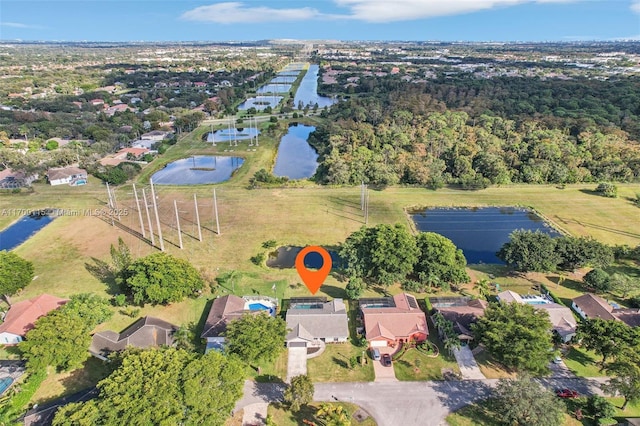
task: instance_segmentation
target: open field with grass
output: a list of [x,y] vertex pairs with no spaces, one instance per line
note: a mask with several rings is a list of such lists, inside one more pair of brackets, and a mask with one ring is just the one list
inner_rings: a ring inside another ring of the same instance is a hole
[[[374,380],[374,373],[372,361],[366,356],[366,348],[359,348],[347,343],[343,344],[333,344],[327,345],[324,353],[317,358],[309,359],[307,362],[308,376],[315,382],[362,382]],[[364,359],[368,362],[364,365],[358,365],[352,369],[348,367],[350,358],[354,356],[360,357],[364,354]]]
[[[209,307],[208,300],[223,294],[264,294],[282,299],[309,294],[294,269],[274,269],[252,263],[251,257],[266,252],[261,243],[275,239],[279,245],[303,245],[316,244],[335,248],[352,232],[365,225],[360,207],[360,189],[356,187],[321,187],[309,181],[293,182],[284,187],[248,190],[249,180],[260,168],[272,169],[280,134],[286,132],[286,123],[281,120],[279,129],[270,136],[266,129],[269,123],[259,123],[264,135],[255,151],[248,151],[248,141],[231,148],[222,142],[215,148],[201,139],[210,127],[204,126],[185,136],[158,161],[145,168],[137,181],[138,195],[143,187],[151,203],[148,177],[169,161],[198,154],[239,155],[246,161],[229,182],[216,185],[181,186],[156,186],[156,196],[165,248],[168,253],[191,261],[215,285],[200,298],[164,306],[143,306],[138,314],[157,316],[178,325],[194,322],[201,325]],[[155,244],[159,246],[159,236],[152,210],[140,209],[147,238],[140,238],[140,222],[131,183],[114,189],[117,207],[128,211],[117,221],[105,216],[89,215],[85,212],[105,208],[107,199],[106,187],[91,176],[88,185],[81,187],[35,185],[33,191],[16,194],[0,194],[0,229],[19,219],[14,209],[58,208],[67,211],[15,250],[17,254],[34,262],[36,279],[12,300],[19,301],[44,293],[67,297],[76,293],[86,292],[110,296],[120,291],[112,281],[99,273],[100,262],[109,262],[109,247],[122,237],[130,248],[134,257],[140,257],[159,250],[150,244],[148,221],[153,223]],[[640,189],[640,184],[619,185],[619,199],[608,199],[591,193],[596,184],[564,187],[515,185],[468,191],[446,188],[436,191],[412,187],[394,187],[371,190],[369,200],[370,213],[368,225],[400,222],[412,227],[406,210],[430,206],[530,206],[573,235],[589,235],[608,244],[640,245],[640,232],[637,228],[639,210],[630,200]],[[373,380],[373,371],[369,364],[356,373],[337,368],[334,359],[347,360],[352,355],[360,355],[360,349],[349,345],[328,346],[329,353],[308,363],[313,380]],[[332,272],[319,292],[320,296],[345,297],[343,276]],[[120,331],[136,320],[114,308],[115,316],[98,329]],[[519,281],[501,274],[496,280],[505,286],[532,286],[531,280]],[[221,231],[218,235],[213,212],[212,188],[216,188]],[[220,286],[215,284],[215,277],[235,271],[237,276]],[[194,194],[197,198],[203,241],[198,240]],[[174,200],[177,204],[184,248],[180,250]],[[490,265],[477,266],[478,275],[491,273]],[[378,296],[377,289],[369,288],[363,296]],[[393,286],[388,290],[394,294],[400,291],[400,286]],[[297,121],[313,124],[316,117]],[[569,290],[560,297],[571,297]],[[282,365],[273,369],[282,372]]]

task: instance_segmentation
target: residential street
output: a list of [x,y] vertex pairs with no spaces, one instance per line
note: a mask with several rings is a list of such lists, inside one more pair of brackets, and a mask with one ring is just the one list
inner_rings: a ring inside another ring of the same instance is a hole
[[[359,405],[373,417],[379,426],[438,426],[444,424],[444,420],[448,414],[473,402],[488,397],[491,389],[497,383],[496,379],[479,380],[406,382],[319,383],[315,383],[315,401],[344,401]],[[281,399],[283,384],[256,384],[247,380],[245,384],[245,395],[236,406],[236,410],[258,402],[272,401]],[[564,388],[574,389],[583,394],[601,393],[599,386],[607,378],[549,378],[539,380],[542,384],[551,389]]]

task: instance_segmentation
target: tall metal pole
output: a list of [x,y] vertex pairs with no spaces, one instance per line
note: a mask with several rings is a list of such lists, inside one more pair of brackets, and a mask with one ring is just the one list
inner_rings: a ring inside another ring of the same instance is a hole
[[183,249],[183,245],[180,226],[178,209],[176,200],[174,200],[174,207],[176,218],[177,228],[179,240],[179,243],[180,249]]
[[364,210],[364,182],[361,182],[361,187],[360,185],[361,193],[361,210]]
[[110,209],[112,209],[114,208],[112,199],[111,194],[110,188],[108,182],[104,182],[106,183],[106,187],[108,195],[108,205]]
[[157,202],[153,183],[152,179],[150,179],[151,192],[156,221],[157,226],[158,230],[158,234],[160,246],[161,251],[165,251],[164,245],[161,228],[161,225],[158,212],[157,206]]
[[217,231],[217,235],[221,235],[220,230],[218,213],[217,200],[216,194],[216,190],[214,187],[213,194],[214,212],[215,216]]
[[257,119],[257,117],[254,117],[254,120],[256,128],[256,133],[255,146],[259,146],[258,136],[259,132],[258,124]]
[[199,241],[202,242],[202,233],[200,224],[200,220],[198,208],[197,197],[195,193],[194,194],[194,198],[195,212],[197,225],[198,229],[198,233]]
[[148,225],[150,232],[150,236],[152,245],[155,245],[155,240],[152,227],[151,216],[149,212],[149,207],[144,187],[142,190],[142,194],[143,196],[145,209],[147,217]]
[[141,231],[143,238],[146,238],[146,234],[143,221],[142,214],[135,184],[133,184],[133,188],[136,205],[138,213],[139,220],[141,228]]
[[117,206],[117,204],[115,195],[115,191],[114,189],[112,193],[113,207],[116,213],[117,218],[119,222],[121,221],[120,212]]

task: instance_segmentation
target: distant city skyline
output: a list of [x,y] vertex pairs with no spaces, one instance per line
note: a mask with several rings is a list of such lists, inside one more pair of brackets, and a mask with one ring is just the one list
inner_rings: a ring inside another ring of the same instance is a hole
[[106,0],[3,0],[0,6],[0,40],[69,41],[244,41],[270,39],[465,41],[597,41],[640,40],[640,0],[324,0],[304,1],[282,0],[207,1],[143,0],[126,1]]

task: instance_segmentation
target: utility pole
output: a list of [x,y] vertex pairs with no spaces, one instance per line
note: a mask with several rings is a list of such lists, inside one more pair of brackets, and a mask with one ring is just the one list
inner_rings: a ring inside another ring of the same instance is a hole
[[112,226],[114,226],[114,222],[112,214],[113,213],[114,205],[112,198],[112,196],[108,182],[106,182],[105,181],[108,195],[108,199],[109,215],[110,219],[111,217],[111,222]]
[[198,208],[197,197],[195,193],[194,192],[194,197],[195,213],[198,230],[198,233],[199,241],[202,242],[202,233],[201,229],[199,213]]
[[217,200],[216,194],[216,190],[214,187],[213,192],[213,197],[214,211],[216,223],[217,231],[217,235],[221,235],[220,230],[218,213]]
[[157,206],[157,202],[154,188],[152,179],[150,179],[150,182],[152,198],[154,209],[158,231],[158,234],[160,246],[161,251],[165,251],[163,239],[162,235],[160,219],[159,218]]
[[177,230],[178,231],[179,243],[180,249],[183,249],[183,244],[179,219],[179,214],[177,204],[177,202],[174,198],[174,208],[176,216]]
[[149,208],[145,191],[144,187],[142,190],[142,194],[143,196],[145,209],[148,223],[148,225],[150,232],[150,237],[152,245],[155,245],[155,240],[152,227],[151,216],[149,212]]
[[141,228],[141,231],[143,238],[146,238],[146,234],[143,221],[142,214],[135,184],[133,184],[133,188],[136,205],[140,224]]

